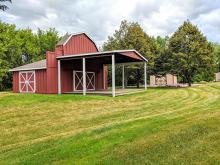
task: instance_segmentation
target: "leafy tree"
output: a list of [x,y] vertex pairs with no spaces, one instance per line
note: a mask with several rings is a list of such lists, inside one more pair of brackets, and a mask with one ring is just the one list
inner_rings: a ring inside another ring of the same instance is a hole
[[[153,72],[155,53],[156,55],[157,51],[156,45],[152,37],[148,36],[137,22],[132,22],[122,21],[119,30],[116,30],[113,36],[109,36],[107,41],[105,42],[103,46],[103,50],[115,50],[130,49],[134,49],[141,53],[141,54],[149,60],[148,65],[148,73],[152,73]],[[130,78],[134,78],[137,83],[138,88],[139,86],[139,82],[141,81],[143,73],[143,69],[138,69],[134,72],[135,71],[131,71],[132,69],[127,70],[127,75],[130,75]],[[116,72],[116,78],[121,76],[121,74],[120,69],[116,69],[119,70],[118,75]],[[133,66],[133,68],[138,68],[134,66]]]
[[48,50],[53,50],[57,41],[58,41],[58,34],[56,30],[54,29],[50,29],[46,31],[41,30],[39,29],[37,34],[33,33],[31,29],[16,29],[16,26],[0,22],[0,90],[2,90],[11,86],[11,74],[9,71],[10,68],[12,68],[25,64],[45,58],[45,51]]
[[0,10],[4,11],[8,9],[8,6],[3,3],[4,2],[8,1],[9,2],[13,2],[10,0],[0,0]]
[[36,55],[33,59],[33,61],[40,60],[45,58],[45,55],[46,51],[54,51],[55,46],[59,39],[58,34],[58,32],[54,29],[56,28],[51,28],[48,30],[44,31],[40,29],[38,29],[36,37],[37,37],[37,47],[39,48],[37,56]]
[[213,50],[213,45],[207,41],[206,37],[200,32],[198,28],[189,21],[185,21],[172,36],[169,41],[169,45],[168,47],[170,52],[172,52],[171,55],[171,61],[170,65],[172,69],[172,72],[177,74],[182,77],[184,81],[188,83],[190,87],[192,82],[192,81],[195,75],[201,73],[205,70],[209,70],[213,68],[214,61]]

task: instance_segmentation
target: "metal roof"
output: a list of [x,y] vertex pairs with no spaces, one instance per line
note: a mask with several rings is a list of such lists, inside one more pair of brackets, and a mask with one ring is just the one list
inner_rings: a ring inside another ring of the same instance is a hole
[[46,59],[42,60],[28,64],[14,68],[9,70],[10,71],[18,71],[33,70],[46,69]]
[[68,41],[71,36],[71,34],[66,33],[60,40],[56,45],[58,46],[59,45],[63,45],[67,42],[65,41]]
[[134,52],[139,56],[145,61],[149,61],[137,51],[133,49],[129,50],[121,50],[105,51],[102,52],[88,53],[81,54],[67,55],[55,57],[58,59],[73,58],[77,57],[90,56],[98,55],[115,54],[119,53],[120,55],[120,53],[129,52]]

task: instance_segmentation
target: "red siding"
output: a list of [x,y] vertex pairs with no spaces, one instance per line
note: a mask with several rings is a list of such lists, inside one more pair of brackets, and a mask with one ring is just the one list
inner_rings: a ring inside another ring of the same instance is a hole
[[46,72],[47,74],[46,70],[37,70],[35,71],[36,83],[36,93],[46,93],[47,89],[47,79]]
[[[73,91],[73,70],[80,71],[82,71],[82,60],[69,60],[67,61],[61,61],[61,87],[62,93],[65,92],[69,92]],[[96,82],[95,88],[98,90],[103,89],[104,84],[103,83],[103,65],[100,63],[92,61],[91,63],[87,61],[86,64],[86,71],[89,72],[95,72],[95,84]],[[107,65],[105,68],[105,71],[107,71]],[[105,72],[105,76],[107,76],[107,72],[106,74]],[[107,82],[107,77],[106,78],[106,84]],[[106,86],[107,88],[107,85]]]
[[11,73],[13,74],[13,92],[18,93],[19,91],[19,72],[15,72]]
[[58,49],[57,47],[56,52],[48,52],[46,53],[47,69],[47,79],[46,84],[47,82],[47,89],[46,87],[47,91],[45,92],[50,93],[57,93],[58,87],[57,89],[58,81],[58,74],[57,65],[57,61],[56,57],[61,55],[62,51],[59,47]]
[[63,48],[63,53],[68,55],[73,54],[78,54],[87,53],[98,52],[96,45],[91,40],[89,37],[84,34],[80,34],[78,35],[72,36],[70,40],[68,42]]
[[[46,93],[47,89],[46,91],[46,70],[36,70],[35,73],[36,90],[36,93]],[[21,92],[19,90],[19,72],[17,71],[15,72],[13,72],[13,92],[17,93]]]
[[[56,46],[55,51],[53,52],[46,52],[46,60],[47,70],[36,70],[36,93],[57,93],[58,89],[57,84],[58,86],[58,76],[57,61],[56,57],[64,55],[75,54],[89,53],[98,52],[98,50],[94,42],[85,34],[78,34],[80,35],[75,35],[71,37],[69,41],[63,46],[63,45]],[[81,60],[72,60],[68,61],[61,61],[61,84],[62,92],[67,92],[73,90],[73,70],[77,70],[81,71],[82,69],[81,63],[82,64]],[[96,89],[103,89],[104,84],[103,83],[103,76],[106,75],[106,88],[107,86],[107,66],[104,70],[102,64],[95,61],[86,64],[86,70],[88,71],[95,72],[96,76]],[[19,72],[13,72],[13,92],[19,92]]]

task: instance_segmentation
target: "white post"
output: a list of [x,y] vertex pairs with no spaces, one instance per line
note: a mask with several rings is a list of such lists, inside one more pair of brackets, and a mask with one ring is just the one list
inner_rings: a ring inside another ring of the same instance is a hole
[[58,94],[61,94],[61,70],[60,72],[61,68],[60,59],[59,61],[58,59]]
[[83,95],[86,95],[86,63],[85,65],[86,62],[84,57],[83,60]]
[[123,63],[122,68],[122,89],[126,88],[125,87],[125,72],[124,74],[125,70],[125,67]]
[[113,53],[112,58],[112,96],[115,97],[115,56]]
[[147,88],[147,63],[145,61],[144,66],[144,87],[146,91]]

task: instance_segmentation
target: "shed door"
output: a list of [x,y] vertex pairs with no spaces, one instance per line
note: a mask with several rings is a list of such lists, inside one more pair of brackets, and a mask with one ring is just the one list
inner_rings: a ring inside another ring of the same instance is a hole
[[[74,91],[82,91],[83,89],[83,72],[81,71],[73,71],[73,85]],[[86,72],[86,86],[87,90],[95,90],[95,72]]]
[[23,72],[19,72],[19,88],[20,92],[33,93],[35,92],[36,85],[34,84],[36,84],[35,79],[35,71],[25,71]]

